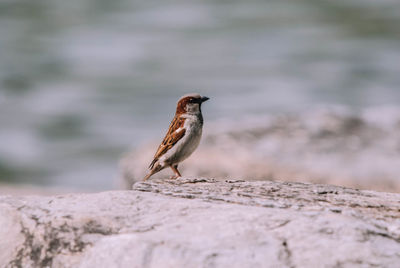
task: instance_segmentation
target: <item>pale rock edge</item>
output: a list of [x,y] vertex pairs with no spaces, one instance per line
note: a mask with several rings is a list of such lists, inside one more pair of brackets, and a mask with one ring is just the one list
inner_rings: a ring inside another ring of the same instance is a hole
[[355,190],[341,187],[315,184],[262,181],[221,181],[205,178],[181,178],[177,180],[152,180],[148,182],[134,184],[133,191],[115,191],[92,194],[72,194],[48,197],[30,196],[20,197],[0,196],[0,267],[201,267],[396,267],[400,262],[400,194]]

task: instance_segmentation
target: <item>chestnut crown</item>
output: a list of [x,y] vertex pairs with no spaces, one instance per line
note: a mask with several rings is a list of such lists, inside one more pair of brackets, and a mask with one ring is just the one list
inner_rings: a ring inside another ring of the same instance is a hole
[[177,104],[177,108],[176,113],[178,114],[187,113],[192,114],[201,113],[201,104],[206,101],[210,99],[209,98],[205,96],[200,96],[202,95],[195,93],[191,93],[193,94],[188,94],[181,97],[178,102]]

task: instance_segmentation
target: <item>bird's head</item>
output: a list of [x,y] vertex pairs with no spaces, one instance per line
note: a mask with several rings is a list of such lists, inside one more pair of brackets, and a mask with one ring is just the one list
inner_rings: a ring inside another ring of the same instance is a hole
[[201,104],[206,101],[210,99],[206,96],[202,96],[196,93],[191,93],[193,94],[188,94],[181,97],[178,102],[177,104],[177,108],[176,113],[179,114],[187,113],[190,114],[194,114],[201,113]]

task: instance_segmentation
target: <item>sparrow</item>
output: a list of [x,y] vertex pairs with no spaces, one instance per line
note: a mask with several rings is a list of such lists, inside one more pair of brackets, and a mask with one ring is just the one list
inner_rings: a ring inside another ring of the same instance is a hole
[[202,103],[210,99],[209,98],[195,93],[185,95],[180,98],[177,103],[176,113],[162,142],[159,146],[149,167],[150,171],[142,180],[145,181],[158,172],[168,167],[171,168],[175,175],[171,177],[172,180],[182,176],[178,170],[178,165],[192,154],[198,146],[202,135],[203,119],[201,108]]

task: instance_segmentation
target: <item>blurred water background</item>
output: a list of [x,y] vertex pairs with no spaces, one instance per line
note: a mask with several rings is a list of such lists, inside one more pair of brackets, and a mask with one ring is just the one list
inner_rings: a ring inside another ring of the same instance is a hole
[[0,182],[36,184],[92,190],[113,189],[119,160],[122,154],[150,140],[161,139],[173,114],[176,100],[185,93],[196,91],[212,98],[203,109],[206,122],[271,114],[303,112],[330,105],[338,105],[357,111],[379,107],[397,107],[400,101],[400,2],[396,0],[273,0],[269,1],[253,0],[241,1],[229,0],[200,1],[74,0],[0,0]]

